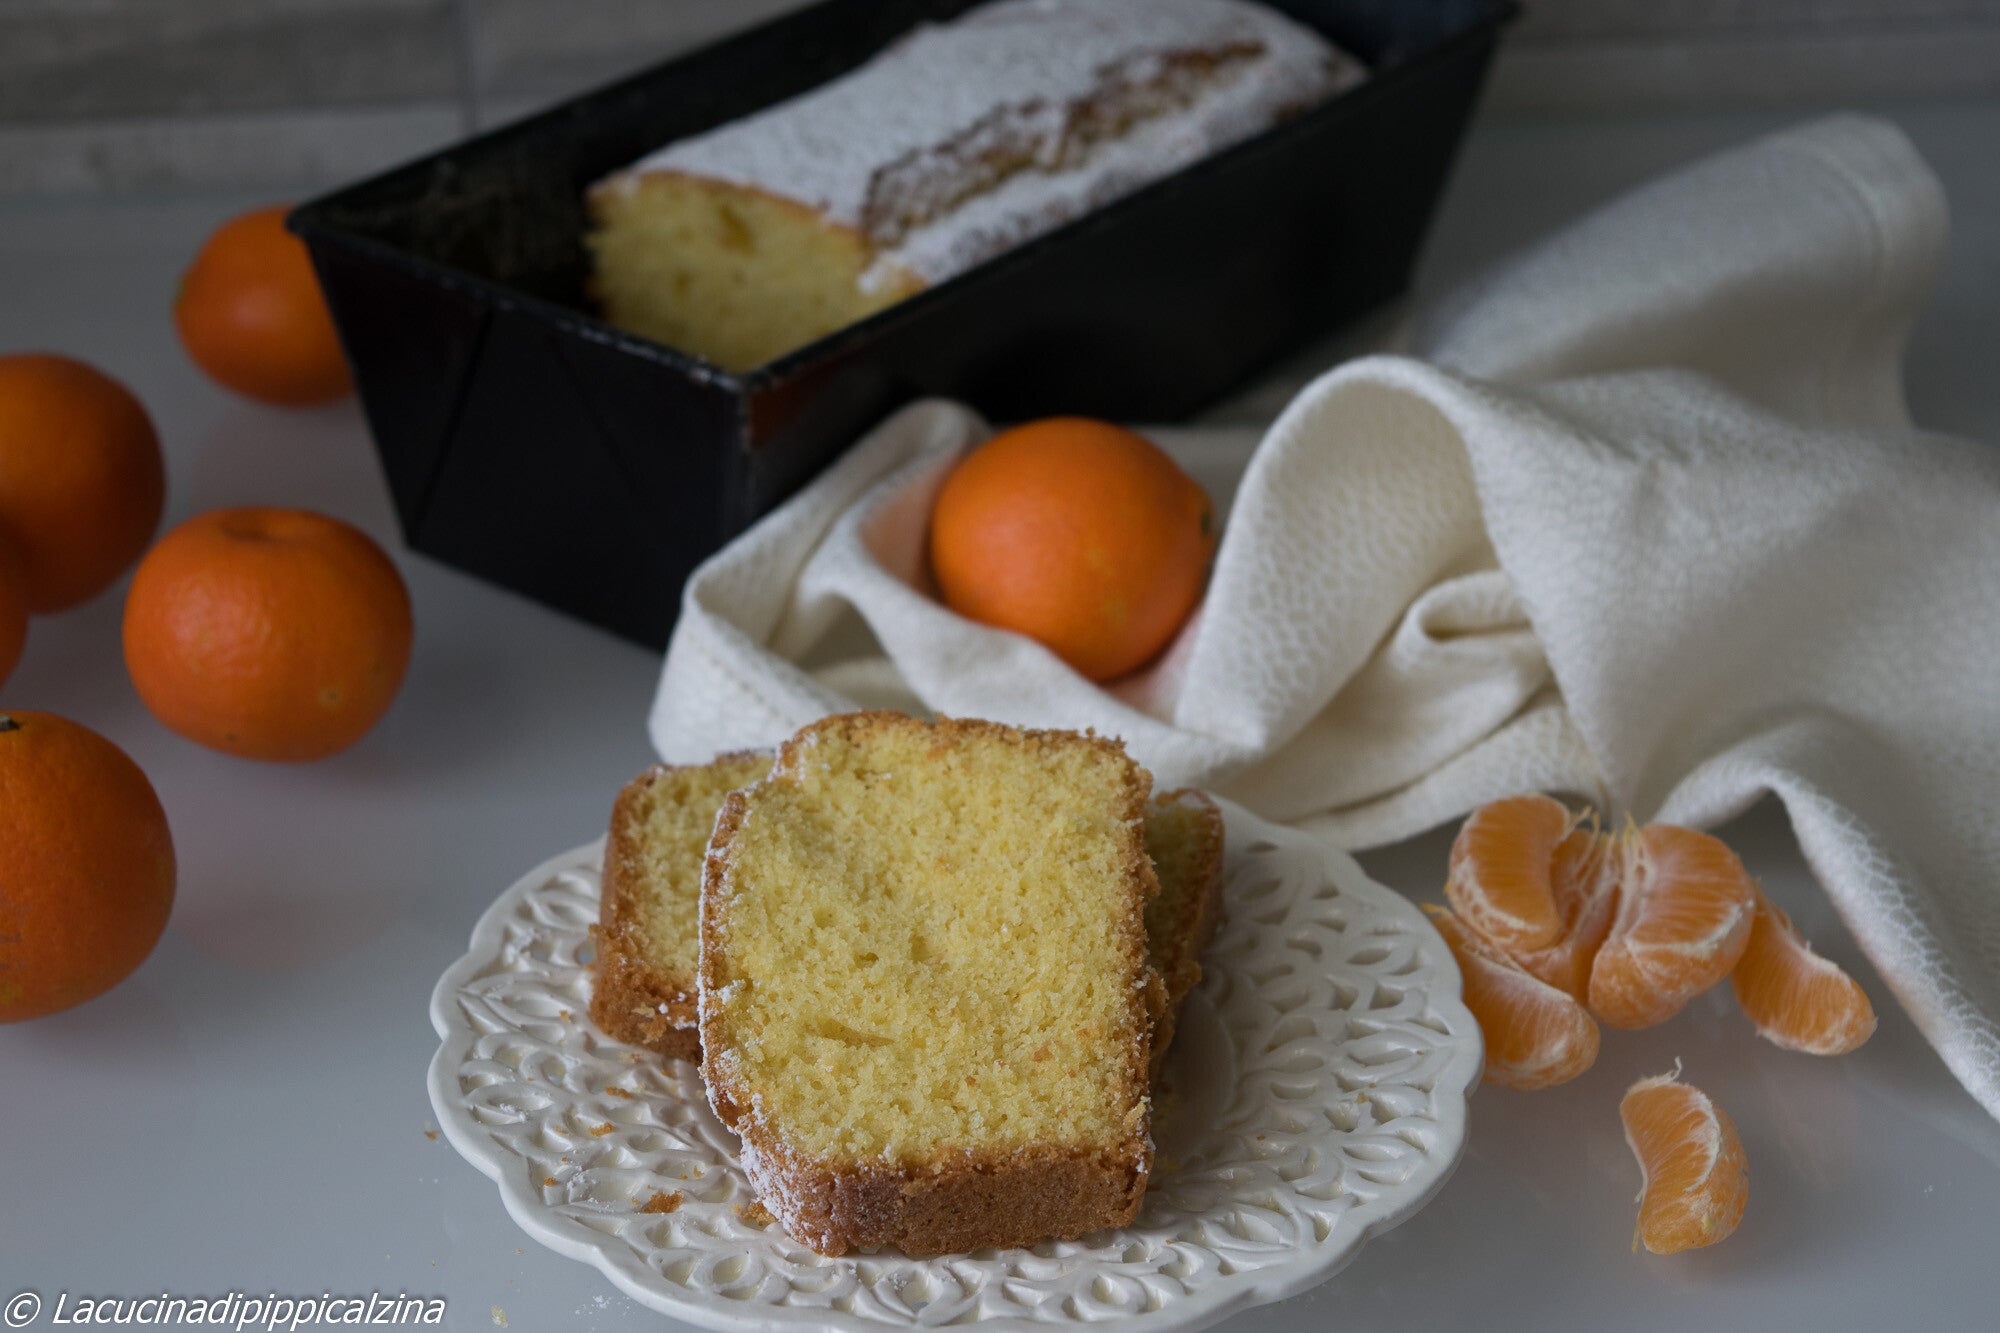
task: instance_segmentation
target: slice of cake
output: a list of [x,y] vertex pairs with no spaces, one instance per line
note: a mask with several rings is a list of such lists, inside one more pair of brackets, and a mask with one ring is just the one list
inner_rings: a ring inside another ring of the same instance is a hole
[[1363,77],[1361,67],[1310,30],[1269,8],[1239,0],[998,0],[946,24],[920,26],[857,70],[789,101],[661,149],[589,190],[597,292],[610,322],[738,371],[763,364],[1260,131]]
[[1179,789],[1154,798],[1145,817],[1145,843],[1161,889],[1145,910],[1150,959],[1163,984],[1163,1004],[1155,1020],[1152,1042],[1152,1071],[1156,1078],[1175,1034],[1182,1002],[1202,977],[1200,958],[1220,921],[1224,829],[1221,811],[1206,795],[1192,789]]
[[[770,770],[769,754],[731,754],[699,767],[654,767],[624,787],[614,805],[606,851],[591,1014],[600,1029],[615,1039],[694,1063],[700,1058],[696,1003],[699,899],[703,860],[716,815],[729,791],[749,785]],[[1161,888],[1145,912],[1149,959],[1162,982],[1154,1015],[1152,1057],[1155,1076],[1172,1040],[1181,1002],[1202,976],[1199,959],[1219,920],[1223,825],[1219,810],[1200,792],[1187,788],[1155,797],[1147,806],[1144,837]]]
[[657,766],[625,786],[614,803],[607,840],[590,1014],[600,1029],[615,1039],[688,1061],[699,1061],[697,990],[700,887],[703,861],[718,811],[729,792],[755,782],[770,770],[770,754],[727,754],[704,766]]
[[715,1113],[742,1138],[742,1162],[761,1200],[793,1237],[828,1255],[877,1244],[920,1255],[1029,1244],[1127,1222],[1136,1214],[1150,1169],[1148,989],[1159,989],[1147,959],[1144,913],[1158,886],[1142,840],[1149,777],[1113,742],[1083,735],[868,712],[828,718],[787,741],[767,778],[726,798],[710,845],[701,901],[700,1011],[704,1077]]

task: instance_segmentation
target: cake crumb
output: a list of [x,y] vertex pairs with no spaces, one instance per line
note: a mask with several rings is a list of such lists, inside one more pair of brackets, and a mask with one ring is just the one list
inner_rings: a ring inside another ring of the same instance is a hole
[[559,1015],[563,1022],[568,1022],[574,1021],[571,1012],[567,1008],[559,1009]]
[[593,1136],[602,1137],[615,1132],[616,1126],[608,1122],[592,1128],[589,1131]]
[[552,1175],[545,1175],[543,1182],[544,1186],[550,1188],[556,1187],[558,1183],[557,1178]]
[[625,1099],[631,1099],[633,1095],[630,1091],[618,1086],[612,1085],[606,1087],[605,1091],[610,1094]]
[[508,1326],[508,1319],[504,1310],[498,1304],[491,1306],[491,1315],[492,1321],[495,1325],[503,1328]]
[[641,1207],[640,1212],[648,1214],[669,1214],[679,1209],[683,1201],[683,1196],[678,1192],[666,1193],[655,1190],[651,1198]]
[[775,1219],[760,1201],[754,1200],[747,1204],[735,1205],[734,1210],[746,1223],[759,1228],[768,1227]]
[[428,1120],[424,1122],[424,1128],[423,1132],[426,1139],[435,1142],[439,1137],[440,1131],[433,1122]]

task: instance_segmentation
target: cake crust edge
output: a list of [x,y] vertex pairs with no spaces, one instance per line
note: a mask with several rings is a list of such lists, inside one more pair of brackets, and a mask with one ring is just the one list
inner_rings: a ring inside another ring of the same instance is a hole
[[1191,879],[1197,887],[1193,891],[1196,906],[1182,922],[1182,927],[1161,960],[1167,964],[1162,980],[1165,1000],[1155,1024],[1150,1063],[1155,1085],[1174,1038],[1186,996],[1198,985],[1204,974],[1201,959],[1223,918],[1223,868],[1225,849],[1225,823],[1220,808],[1208,795],[1192,787],[1175,789],[1152,798],[1153,806],[1179,805],[1191,810],[1205,832],[1198,867]]
[[639,803],[651,787],[672,773],[724,763],[745,763],[770,757],[763,751],[738,751],[721,754],[705,765],[655,764],[621,787],[610,817],[601,880],[600,920],[590,928],[597,955],[592,965],[591,1019],[608,1036],[668,1058],[699,1064],[701,1057],[698,1002],[698,972],[683,973],[661,965],[652,955],[642,910],[648,891],[642,868]]

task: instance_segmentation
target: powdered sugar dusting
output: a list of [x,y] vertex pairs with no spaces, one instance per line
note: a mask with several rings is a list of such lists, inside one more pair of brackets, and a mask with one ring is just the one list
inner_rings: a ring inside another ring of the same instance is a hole
[[752,1187],[754,1197],[778,1223],[786,1235],[796,1240],[813,1234],[800,1204],[785,1187],[782,1171],[757,1145],[750,1136],[745,1136],[741,1142],[740,1163]]
[[1242,139],[1362,78],[1362,68],[1310,31],[1273,11],[1237,0],[999,0],[950,24],[921,26],[861,69],[795,99],[653,153],[623,175],[667,170],[738,184],[805,203],[833,224],[856,229],[878,248],[878,262],[863,286],[891,280],[899,269],[934,283]]
[[[1022,170],[992,189],[964,200],[954,211],[933,223],[912,229],[896,244],[879,252],[876,267],[863,277],[864,289],[902,269],[934,284],[1196,162],[1269,126],[1283,109],[1316,100],[1304,82],[1270,78],[1270,69],[1261,62],[1224,68],[1200,100],[1185,113],[1159,116],[1137,123],[1126,135],[1098,144],[1081,164],[1056,171]],[[1290,87],[1297,95],[1283,99],[1272,96],[1278,87]],[[1305,75],[1312,71],[1294,67],[1289,73]]]

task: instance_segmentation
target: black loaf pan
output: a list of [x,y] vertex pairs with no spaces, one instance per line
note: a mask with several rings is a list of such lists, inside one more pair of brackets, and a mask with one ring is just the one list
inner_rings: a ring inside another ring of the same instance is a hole
[[1144,423],[1192,414],[1288,349],[1402,291],[1512,0],[1277,0],[1276,6],[1319,30],[1371,67],[1368,81],[1297,118],[935,288],[752,371],[736,374],[603,323],[588,300],[583,189],[656,147],[785,99],[851,69],[920,21],[950,19],[974,0],[829,0],[300,207],[289,223],[308,245],[340,332],[407,539],[414,548],[651,647],[667,642],[685,579],[700,561],[800,487],[893,406],[928,393],[963,399],[999,421],[1068,412]]

